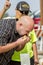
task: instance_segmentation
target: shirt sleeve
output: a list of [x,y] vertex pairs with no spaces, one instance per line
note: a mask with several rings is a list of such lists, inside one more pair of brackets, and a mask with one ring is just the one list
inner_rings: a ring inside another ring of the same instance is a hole
[[13,19],[3,19],[1,20],[0,21],[0,45],[6,45],[4,44],[8,43],[8,39],[9,39],[12,33],[13,29],[15,25],[15,20]]

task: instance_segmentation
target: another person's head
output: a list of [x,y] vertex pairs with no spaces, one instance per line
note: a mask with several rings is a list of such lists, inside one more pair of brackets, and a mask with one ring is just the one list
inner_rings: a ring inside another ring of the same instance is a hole
[[16,9],[16,18],[18,18],[18,19],[23,15],[28,15],[29,11],[30,11],[30,7],[28,3],[24,1],[21,1],[17,4]]
[[32,32],[32,30],[34,26],[34,24],[33,19],[27,16],[22,16],[16,23],[16,28],[17,32],[21,35],[27,35],[31,30]]

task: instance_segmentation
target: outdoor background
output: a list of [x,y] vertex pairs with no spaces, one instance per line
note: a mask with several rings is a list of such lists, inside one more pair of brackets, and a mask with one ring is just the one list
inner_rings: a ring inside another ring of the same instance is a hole
[[[40,0],[10,0],[11,4],[11,6],[9,10],[7,12],[10,16],[14,16],[15,14],[15,8],[17,3],[21,1],[25,1],[29,3],[31,11],[33,12],[39,10],[40,10]],[[2,9],[5,2],[5,0],[0,0],[0,11]]]

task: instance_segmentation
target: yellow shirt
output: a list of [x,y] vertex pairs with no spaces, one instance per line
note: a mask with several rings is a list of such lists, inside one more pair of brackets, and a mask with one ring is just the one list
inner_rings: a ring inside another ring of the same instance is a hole
[[22,50],[17,52],[18,51],[14,51],[14,55],[13,53],[11,60],[14,61],[20,61],[20,54],[24,53],[28,53],[30,55],[30,59],[33,55],[32,44],[37,41],[37,38],[34,30],[32,30],[29,34],[29,35],[31,39],[30,40],[25,46]]

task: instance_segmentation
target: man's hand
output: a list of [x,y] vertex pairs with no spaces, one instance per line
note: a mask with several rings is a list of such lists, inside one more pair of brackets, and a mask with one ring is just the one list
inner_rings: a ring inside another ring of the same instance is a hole
[[27,35],[26,37],[22,37],[17,40],[18,44],[22,45],[20,44],[26,44],[29,40],[30,42],[30,39]]
[[9,0],[6,0],[4,7],[5,11],[9,9],[11,5],[11,4]]
[[20,46],[16,47],[16,51],[19,51],[23,49],[26,43],[30,41],[30,38],[26,36],[24,36],[20,38],[17,40],[17,42],[19,45]]

